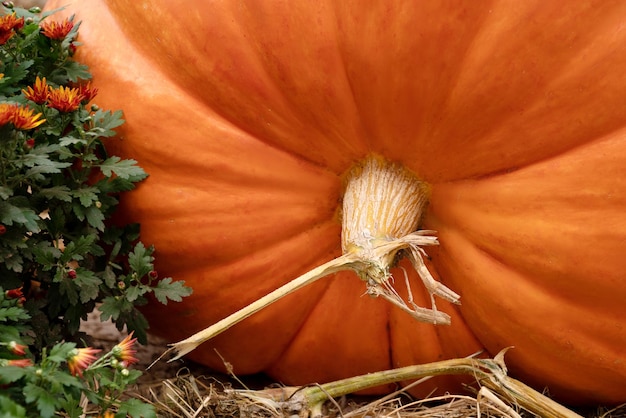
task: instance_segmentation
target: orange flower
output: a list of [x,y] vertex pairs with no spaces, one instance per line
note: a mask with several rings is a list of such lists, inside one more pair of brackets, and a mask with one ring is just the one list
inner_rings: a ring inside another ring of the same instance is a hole
[[138,362],[138,360],[135,356],[137,351],[133,348],[137,340],[136,338],[132,338],[134,332],[131,332],[128,336],[123,339],[120,343],[113,347],[111,351],[114,357],[119,361],[123,363],[125,367],[127,367]]
[[8,123],[13,122],[15,113],[18,107],[16,104],[4,103],[0,103],[0,126],[4,126]]
[[30,108],[26,107],[20,107],[15,110],[13,122],[14,125],[17,129],[24,130],[32,129],[37,127],[45,122],[45,119],[39,119],[43,115],[40,113],[34,115],[34,110]]
[[50,89],[48,99],[49,99],[48,106],[58,110],[61,112],[71,112],[77,110],[82,100],[82,96],[78,88],[73,88],[61,86],[57,89]]
[[40,105],[46,102],[48,98],[49,94],[49,88],[45,77],[41,80],[38,76],[35,82],[34,87],[29,86],[27,89],[23,89],[22,91],[26,99],[30,100]]
[[5,15],[0,17],[0,45],[4,45],[15,33],[16,30],[20,30],[24,25],[24,18],[22,17],[18,19],[15,12],[9,15]]
[[92,348],[90,347],[85,348],[80,348],[72,350],[71,356],[68,360],[68,367],[71,374],[75,376],[77,375],[82,377],[84,371],[98,358],[94,355],[102,350]]
[[114,418],[114,413],[108,410],[106,411],[105,411],[104,415],[99,415],[99,418]]
[[67,18],[61,22],[51,21],[45,21],[40,24],[42,34],[51,39],[57,40],[61,40],[65,38],[70,32],[74,26],[73,21]]
[[98,89],[94,87],[92,87],[91,82],[86,83],[88,84],[80,84],[78,87],[79,93],[81,96],[81,102],[86,103],[90,101],[97,95]]
[[14,341],[11,341],[8,345],[9,351],[14,354],[16,355],[20,355],[21,356],[26,354],[26,350],[27,346],[18,343]]
[[24,367],[28,367],[33,365],[33,362],[29,359],[20,359],[8,360],[0,359],[0,366],[5,367],[5,366]]

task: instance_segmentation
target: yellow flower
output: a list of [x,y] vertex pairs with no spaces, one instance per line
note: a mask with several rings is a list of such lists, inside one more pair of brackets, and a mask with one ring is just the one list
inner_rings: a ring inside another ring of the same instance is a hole
[[22,91],[26,99],[30,100],[38,104],[42,104],[46,102],[48,98],[49,94],[49,88],[45,76],[42,80],[38,76],[35,82],[34,87],[28,86],[27,89],[23,89]]
[[75,376],[77,375],[82,377],[84,371],[98,358],[94,355],[102,350],[92,348],[90,347],[85,348],[78,348],[71,351],[71,356],[68,360],[68,367],[71,374]]
[[48,106],[58,110],[61,112],[71,112],[77,110],[83,98],[83,97],[78,88],[73,88],[61,86],[57,89],[50,89],[48,99]]
[[39,119],[43,115],[40,113],[34,115],[34,110],[30,108],[26,107],[18,107],[14,113],[13,123],[16,128],[22,130],[26,130],[35,128],[44,123],[46,119]]

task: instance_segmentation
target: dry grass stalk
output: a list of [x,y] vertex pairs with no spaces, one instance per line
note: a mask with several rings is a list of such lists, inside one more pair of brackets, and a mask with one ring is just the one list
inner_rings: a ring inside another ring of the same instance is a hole
[[[492,359],[463,358],[413,366],[360,376],[320,385],[304,387],[280,387],[261,390],[238,390],[216,380],[206,382],[190,375],[164,381],[159,393],[152,391],[151,398],[163,417],[223,417],[230,416],[253,417],[343,417],[347,418],[374,417],[457,417],[461,418],[478,417],[516,418],[532,416],[551,418],[578,418],[582,417],[522,383],[507,376],[502,353]],[[416,384],[433,376],[446,374],[468,374],[475,377],[479,387],[474,396],[450,395],[411,401],[404,389],[388,396],[370,402],[358,404],[347,400],[345,396],[363,389],[386,383],[419,379]]]

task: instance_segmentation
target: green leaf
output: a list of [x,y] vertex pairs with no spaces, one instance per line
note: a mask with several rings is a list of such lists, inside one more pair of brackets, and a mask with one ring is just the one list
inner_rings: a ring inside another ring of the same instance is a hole
[[13,191],[11,188],[3,186],[0,186],[0,199],[6,200],[13,196]]
[[4,307],[0,308],[0,322],[8,322],[10,321],[14,322],[18,322],[22,320],[26,320],[30,318],[28,314],[23,308],[18,306],[12,307]]
[[142,277],[149,273],[153,268],[152,262],[153,260],[152,254],[152,250],[146,248],[142,242],[139,242],[135,247],[133,251],[128,255],[129,264],[132,270],[137,273],[137,277]]
[[47,188],[41,189],[38,194],[50,200],[55,199],[65,202],[72,202],[72,196],[71,189],[64,185],[59,186],[55,186]]
[[103,282],[92,271],[80,268],[76,270],[77,276],[74,280],[74,284],[80,288],[79,293],[81,302],[85,303],[91,300],[96,300],[98,297],[100,292],[99,285]]
[[112,288],[116,285],[117,277],[113,270],[113,268],[109,265],[107,265],[104,270],[102,274],[102,278],[107,287]]
[[83,80],[91,79],[91,75],[88,70],[88,67],[75,61],[66,61],[63,67],[54,72],[57,73],[52,77],[58,77],[60,73],[68,80],[72,82],[77,82],[82,79]]
[[98,201],[98,196],[97,192],[100,191],[95,187],[84,187],[73,191],[72,194],[75,198],[78,198],[82,206],[87,207],[93,206],[94,202]]
[[148,404],[143,402],[138,399],[134,398],[129,399],[124,401],[120,404],[119,410],[116,416],[124,417],[129,416],[133,417],[152,418],[156,418],[156,413],[153,405]]
[[74,240],[67,243],[65,248],[62,254],[61,261],[65,263],[71,260],[82,260],[85,254],[89,253],[97,237],[95,234],[81,236]]
[[41,245],[33,248],[33,254],[35,255],[35,259],[42,267],[42,271],[49,271],[52,267],[56,266],[57,260],[61,257],[62,253],[58,248],[55,248],[48,242],[46,246]]
[[42,418],[48,418],[54,416],[58,403],[58,399],[56,396],[45,389],[38,386],[32,383],[25,384],[25,386],[23,391],[25,395],[25,399],[27,403],[36,403],[37,408]]
[[104,321],[108,320],[109,318],[113,320],[117,320],[121,314],[125,311],[133,309],[134,305],[125,298],[109,296],[105,297],[102,303],[98,308],[101,313],[101,320]]
[[55,363],[60,364],[66,361],[69,357],[72,350],[76,348],[76,343],[62,343],[58,344],[55,344],[50,351],[50,353],[44,358]]
[[93,227],[101,231],[104,231],[105,227],[104,221],[105,217],[101,210],[94,205],[87,208],[84,213],[89,224]]
[[62,272],[60,270],[55,277],[55,282],[59,284],[59,290],[60,294],[67,298],[67,301],[72,305],[77,305],[79,298],[77,288],[72,279],[68,277],[64,277]]
[[123,160],[116,156],[112,156],[99,165],[102,172],[106,177],[110,177],[114,174],[123,179],[131,179],[134,181],[139,181],[148,176],[143,169],[137,165],[137,161],[130,159]]
[[18,381],[20,379],[29,373],[31,371],[28,369],[23,367],[13,366],[5,366],[0,368],[0,384],[6,384]]
[[154,295],[158,301],[165,305],[168,303],[168,299],[174,301],[178,302],[182,300],[182,298],[192,294],[192,288],[184,286],[185,281],[172,281],[172,278],[167,277],[159,281],[153,289]]
[[93,114],[94,126],[94,130],[97,132],[98,136],[105,137],[110,137],[115,135],[114,129],[118,127],[124,123],[123,115],[121,109],[114,112],[102,110],[98,110]]
[[134,285],[136,286],[131,286],[126,289],[124,293],[127,300],[131,302],[133,302],[146,293],[150,291],[150,288],[148,286],[138,285]]
[[40,218],[31,208],[23,208],[13,205],[7,201],[5,201],[0,203],[0,222],[6,225],[22,224],[28,231],[35,233],[40,231],[38,224]]
[[24,407],[18,404],[6,396],[0,395],[0,418],[26,418],[26,411]]
[[67,147],[72,145],[79,144],[85,145],[88,143],[85,139],[68,136],[65,136],[59,140],[59,145],[63,147]]

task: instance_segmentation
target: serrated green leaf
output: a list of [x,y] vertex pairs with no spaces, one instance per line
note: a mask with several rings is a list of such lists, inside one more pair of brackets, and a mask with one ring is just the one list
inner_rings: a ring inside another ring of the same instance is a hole
[[56,73],[51,77],[58,77],[60,73],[69,81],[73,82],[77,82],[82,79],[83,80],[91,79],[91,75],[88,70],[88,67],[75,61],[71,61],[67,60],[69,61],[65,61],[64,66],[53,72]]
[[126,288],[124,293],[126,298],[129,302],[133,302],[137,300],[139,297],[143,296],[146,292],[150,291],[150,288],[146,286],[140,285],[134,285],[136,286],[131,286],[127,288]]
[[134,398],[129,399],[124,401],[120,404],[119,410],[116,416],[120,416],[124,417],[126,416],[148,418],[156,418],[156,414],[154,406],[143,402],[138,399]]
[[111,296],[107,296],[109,297],[105,297],[102,303],[98,308],[101,313],[101,320],[104,321],[111,319],[115,321],[123,311],[133,307],[132,303],[124,298],[118,298]]
[[6,225],[22,224],[29,232],[39,232],[40,230],[38,225],[39,217],[32,209],[15,206],[7,201],[0,202],[0,222]]
[[123,179],[144,179],[147,175],[143,169],[137,165],[137,161],[130,159],[122,160],[120,157],[112,156],[99,165],[102,172],[106,177],[110,177],[114,174]]
[[30,316],[24,309],[20,307],[15,306],[13,307],[4,307],[0,308],[0,322],[17,322],[26,320],[30,318]]
[[93,206],[94,202],[98,201],[98,196],[97,192],[100,191],[95,187],[85,187],[72,191],[72,195],[76,198],[78,198],[82,206],[87,207]]
[[60,271],[55,277],[55,282],[59,283],[59,293],[67,298],[67,299],[71,305],[77,305],[79,298],[77,288],[72,279],[63,276]]
[[89,252],[97,237],[95,234],[81,236],[74,240],[67,243],[61,257],[61,261],[65,263],[71,260],[82,260],[85,254],[89,253]]
[[102,278],[107,287],[112,288],[116,285],[117,277],[114,272],[112,267],[109,265],[107,265],[104,270],[102,276]]
[[18,404],[6,396],[0,395],[0,418],[26,418],[26,411],[24,407]]
[[77,144],[81,144],[85,145],[87,144],[87,140],[80,138],[73,137],[69,136],[67,136],[60,139],[59,140],[59,145],[63,147],[66,147]]
[[35,403],[41,417],[44,418],[48,418],[54,416],[56,410],[58,405],[58,400],[56,396],[45,389],[32,383],[25,384],[25,386],[23,391],[25,395],[25,399],[27,403]]
[[80,268],[76,270],[77,276],[74,280],[74,284],[80,289],[79,292],[80,299],[83,304],[91,300],[96,300],[98,297],[100,292],[99,285],[103,282],[92,271]]
[[6,200],[13,196],[13,191],[12,189],[8,187],[0,186],[0,199]]
[[5,366],[0,368],[0,384],[6,384],[10,383],[15,382],[25,376],[29,371],[29,370],[23,367],[13,366]]
[[94,113],[93,118],[94,124],[94,128],[97,132],[98,136],[103,137],[110,137],[115,135],[114,129],[118,127],[124,123],[123,114],[121,110],[118,110],[114,112],[102,110],[99,110]]
[[167,278],[161,279],[153,289],[154,295],[157,300],[167,306],[168,299],[174,301],[178,302],[182,300],[182,298],[192,294],[192,288],[184,286],[185,281],[172,281],[172,278]]
[[55,363],[60,364],[66,361],[69,357],[72,350],[76,348],[76,343],[62,343],[60,344],[55,344],[51,349],[49,353],[46,357],[46,359]]
[[104,221],[105,217],[101,210],[94,205],[89,207],[85,209],[84,213],[89,224],[93,227],[101,231],[104,231],[105,227]]
[[41,245],[33,248],[33,254],[35,255],[35,259],[42,267],[42,271],[49,271],[52,267],[56,266],[57,261],[62,255],[61,251],[57,248],[55,248],[48,243],[47,242],[48,246]]
[[72,196],[71,189],[64,185],[59,186],[55,186],[47,188],[41,189],[39,192],[40,195],[50,200],[55,199],[66,202],[72,202]]
[[137,273],[137,277],[142,277],[149,273],[153,268],[152,261],[153,263],[153,257],[151,256],[152,250],[146,248],[142,242],[139,242],[135,247],[133,251],[128,255],[129,264],[132,270]]

